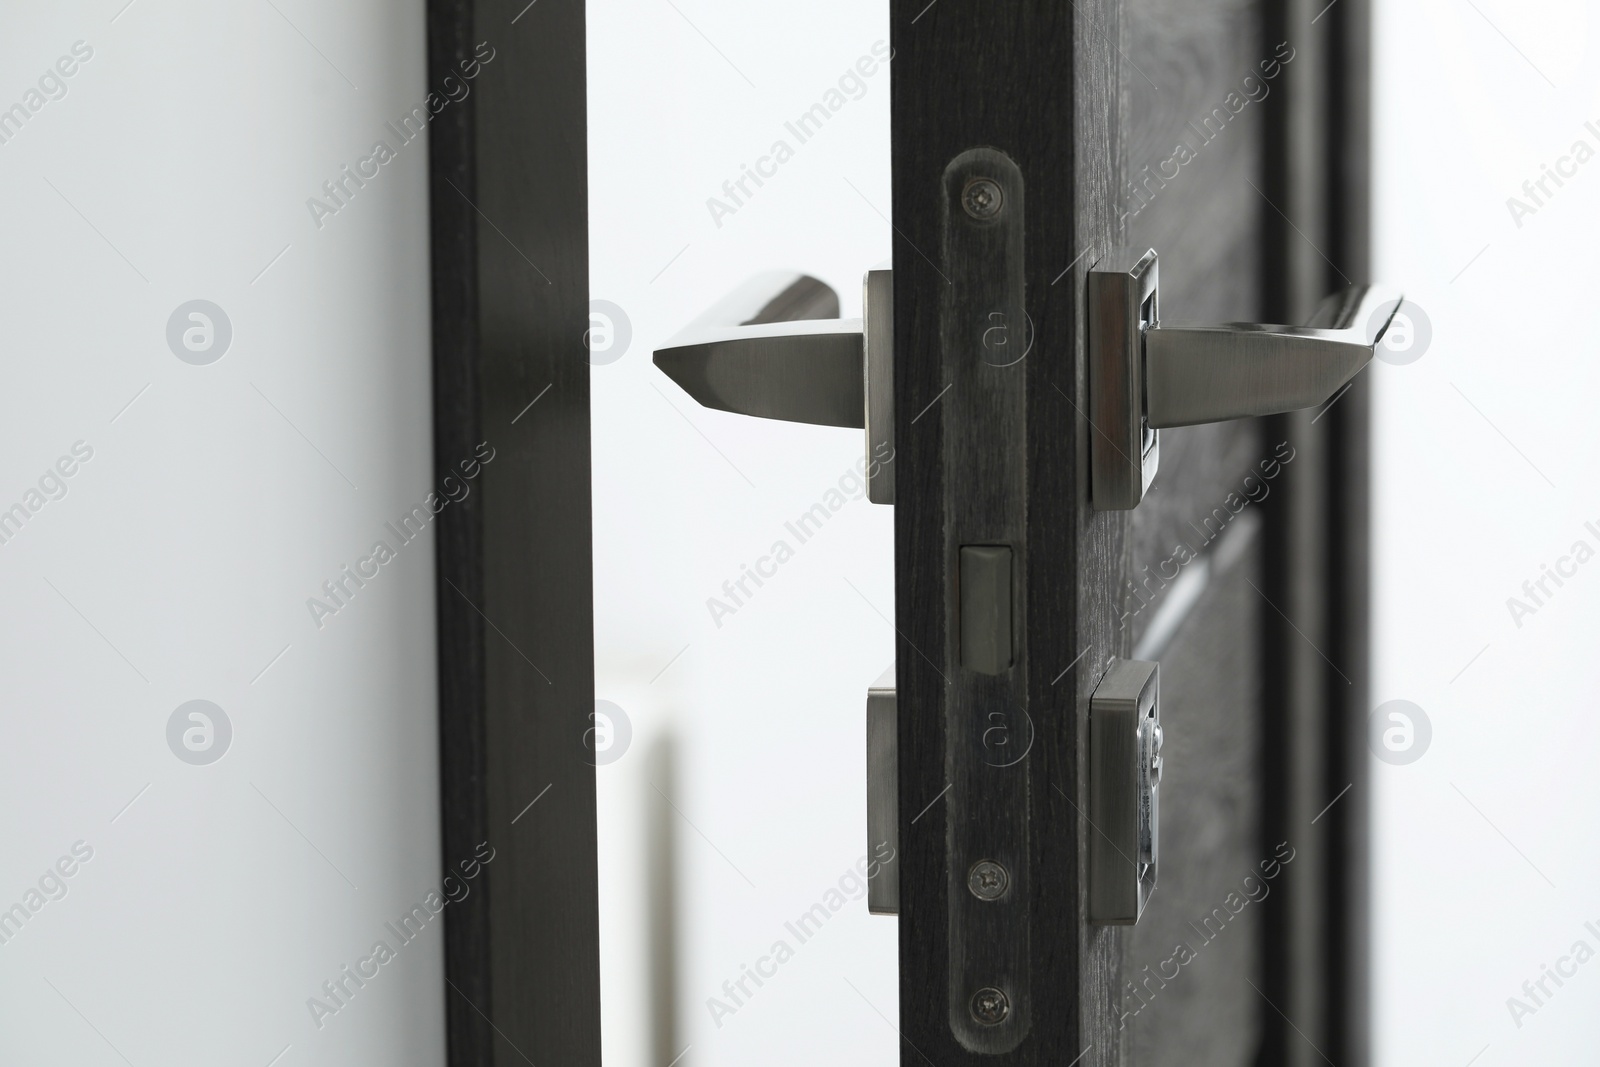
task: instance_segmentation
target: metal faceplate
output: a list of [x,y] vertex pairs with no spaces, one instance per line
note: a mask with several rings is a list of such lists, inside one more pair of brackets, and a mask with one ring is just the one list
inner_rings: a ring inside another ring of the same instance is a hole
[[1088,276],[1089,383],[1092,425],[1090,441],[1092,503],[1098,510],[1126,510],[1137,506],[1155,477],[1159,464],[1159,435],[1144,418],[1146,389],[1143,349],[1144,331],[1159,320],[1158,263],[1155,251],[1117,250],[1095,264]]
[[1020,170],[1009,156],[981,147],[957,155],[944,172],[942,273],[952,284],[941,287],[942,377],[949,385],[943,400],[945,611],[949,673],[946,703],[946,891],[948,934],[948,1021],[958,1043],[976,1053],[1002,1053],[1018,1047],[1029,1031],[1032,1011],[1030,940],[1030,760],[1034,726],[1028,714],[1026,643],[1013,635],[1026,634],[1027,354],[1032,335],[1025,309],[1023,184]]
[[1159,784],[1162,767],[1162,731],[1159,714],[1159,664],[1147,661],[1115,660],[1090,699],[1089,818],[1098,833],[1089,840],[1089,919],[1097,924],[1130,925],[1137,922],[1156,885],[1159,860]]
[[866,713],[867,853],[879,865],[876,874],[869,877],[867,902],[870,914],[895,915],[899,913],[899,821],[897,756],[898,750],[898,722],[894,667],[892,663],[882,677],[867,692]]

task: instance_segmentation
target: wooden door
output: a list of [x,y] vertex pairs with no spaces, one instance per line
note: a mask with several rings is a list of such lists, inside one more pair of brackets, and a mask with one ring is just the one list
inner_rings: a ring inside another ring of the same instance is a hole
[[463,457],[490,455],[475,490],[439,517],[437,551],[443,869],[484,874],[444,915],[448,1062],[454,1067],[552,1062],[597,1067],[601,1060],[595,782],[591,748],[585,749],[594,714],[589,382],[584,339],[589,326],[584,9],[571,1],[533,5],[521,0],[430,0],[429,84],[462,95],[429,126],[433,287],[434,447],[440,484],[455,485]]
[[[909,1064],[1279,1064],[1364,1062],[1362,951],[1364,646],[1365,386],[1360,380],[1322,410],[1162,432],[1160,473],[1138,509],[1101,512],[1090,503],[1084,304],[1086,270],[1117,246],[1155,247],[1162,260],[1162,322],[1303,321],[1320,297],[1365,276],[1364,4],[1274,0],[1088,0],[992,5],[896,0],[893,12],[897,631],[902,1063]],[[1158,888],[1136,926],[1091,925],[1085,907],[1087,725],[1090,696],[1115,658],[1159,660],[1166,741]],[[1013,574],[1011,656],[998,672],[974,672],[959,653],[954,606],[967,546],[1004,544]],[[976,841],[1016,854],[1019,904],[1003,921],[975,920],[962,880]],[[988,300],[1026,352],[1000,386],[962,364],[960,320]],[[998,178],[1005,239],[975,243],[958,199],[974,158]],[[959,748],[995,727],[1026,754],[1003,781],[969,774]]]

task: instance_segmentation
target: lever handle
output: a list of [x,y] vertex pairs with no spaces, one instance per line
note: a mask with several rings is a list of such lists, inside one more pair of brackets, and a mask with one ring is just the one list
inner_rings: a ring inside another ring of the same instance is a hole
[[709,309],[654,353],[654,364],[702,406],[738,414],[818,425],[866,430],[868,498],[875,503],[894,503],[893,430],[892,271],[874,268],[864,278],[863,318],[839,319],[839,296],[821,280],[794,272],[769,272],[752,278]]
[[1122,250],[1090,268],[1088,303],[1091,434],[1091,496],[1097,509],[1119,510],[1137,507],[1159,464],[1159,429],[1285,412],[1312,406],[1326,400],[1367,365],[1404,300],[1399,292],[1380,286],[1354,285],[1322,302],[1306,326],[1237,323],[1170,327],[1159,322],[1158,261],[1155,251]]
[[1404,297],[1396,290],[1372,285],[1354,285],[1324,300],[1305,327],[1244,323],[1173,327],[1157,324],[1144,330],[1144,350],[1147,399],[1145,422],[1151,429],[1183,426],[1277,413],[1313,406],[1328,398],[1366,366]]
[[704,407],[752,416],[819,425],[860,428],[864,426],[863,343],[861,319],[839,319],[839,300],[833,289],[815,278],[791,272],[771,272],[754,277],[729,294],[655,352],[654,364]]

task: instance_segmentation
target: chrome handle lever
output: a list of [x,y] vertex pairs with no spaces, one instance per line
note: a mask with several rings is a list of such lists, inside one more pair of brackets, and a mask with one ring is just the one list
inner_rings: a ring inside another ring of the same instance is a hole
[[812,277],[788,272],[774,272],[754,277],[713,306],[654,353],[654,363],[702,406],[751,416],[829,426],[863,428],[862,320],[839,318],[839,297],[828,285]]
[[1175,427],[1277,413],[1313,406],[1326,399],[1365,367],[1403,298],[1399,292],[1371,285],[1353,285],[1341,293],[1326,298],[1307,327],[1236,323],[1208,326],[1152,326],[1144,332],[1147,399],[1146,422],[1152,428]]
[[1168,326],[1159,323],[1157,256],[1154,250],[1118,252],[1089,271],[1089,359],[1091,412],[1092,500],[1099,510],[1121,510],[1136,507],[1155,475],[1159,460],[1159,429],[1285,412],[1313,406],[1329,398],[1366,366],[1404,300],[1400,292],[1373,285],[1355,285],[1324,300],[1305,327],[1232,322],[1220,325]]
[[704,407],[757,417],[866,430],[868,497],[875,503],[893,503],[892,274],[888,269],[868,271],[864,281],[863,319],[839,319],[840,302],[834,290],[815,278],[792,272],[771,272],[754,277],[712,307],[653,353],[656,366]]

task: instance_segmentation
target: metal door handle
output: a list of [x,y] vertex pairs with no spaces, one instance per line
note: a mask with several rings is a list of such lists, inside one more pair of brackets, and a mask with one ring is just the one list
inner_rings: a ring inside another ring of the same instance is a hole
[[793,272],[773,272],[756,276],[725,297],[655,352],[653,363],[702,406],[745,415],[818,425],[866,429],[868,498],[875,503],[893,503],[892,271],[875,268],[864,275],[863,319],[840,319],[838,294],[818,279]]
[[1170,327],[1159,323],[1157,253],[1153,250],[1116,252],[1089,270],[1088,310],[1092,472],[1091,498],[1099,510],[1118,510],[1136,507],[1155,474],[1159,459],[1158,429],[1285,412],[1313,406],[1327,399],[1366,366],[1403,301],[1402,293],[1379,286],[1355,285],[1324,300],[1307,325],[1298,327],[1249,323]]

